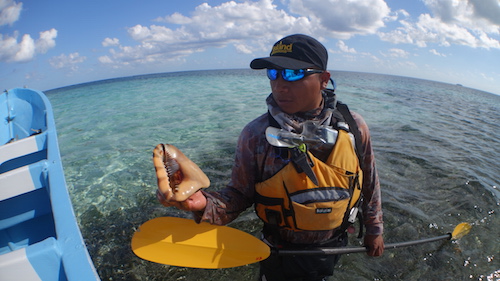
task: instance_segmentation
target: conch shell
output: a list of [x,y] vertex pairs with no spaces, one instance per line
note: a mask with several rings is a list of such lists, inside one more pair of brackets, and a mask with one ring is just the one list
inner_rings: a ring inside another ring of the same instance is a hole
[[172,145],[168,144],[158,144],[153,151],[153,162],[155,167],[158,185],[158,189],[167,201],[183,201],[202,188],[207,188],[210,184],[210,180],[202,170],[198,166],[182,153],[179,149]]

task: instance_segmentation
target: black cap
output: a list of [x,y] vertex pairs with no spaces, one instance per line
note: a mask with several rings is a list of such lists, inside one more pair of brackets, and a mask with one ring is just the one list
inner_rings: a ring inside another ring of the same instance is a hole
[[269,57],[260,58],[254,59],[250,64],[250,68],[255,69],[273,68],[282,69],[294,69],[317,68],[325,71],[327,67],[328,55],[326,48],[318,41],[310,36],[300,34],[296,34],[285,37],[274,44]]

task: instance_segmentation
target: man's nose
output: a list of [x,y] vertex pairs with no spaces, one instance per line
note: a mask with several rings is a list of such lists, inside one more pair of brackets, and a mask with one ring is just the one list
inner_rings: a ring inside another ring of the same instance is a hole
[[291,82],[286,81],[279,75],[276,80],[272,81],[271,80],[271,84],[273,91],[277,91],[281,92],[286,91],[288,90],[289,84]]

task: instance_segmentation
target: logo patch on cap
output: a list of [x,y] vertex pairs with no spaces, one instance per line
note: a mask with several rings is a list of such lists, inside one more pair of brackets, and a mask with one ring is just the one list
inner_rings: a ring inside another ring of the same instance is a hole
[[276,54],[277,53],[287,53],[292,52],[293,47],[293,43],[292,43],[288,45],[282,43],[282,41],[279,42],[279,43],[274,46],[273,47],[271,54],[271,56]]
[[326,70],[328,58],[328,54],[326,48],[318,41],[310,36],[299,34],[293,34],[295,35],[290,35],[276,42],[273,46],[269,57],[257,58],[250,63],[250,67],[254,69],[261,69],[265,68],[272,69],[298,69],[317,68],[321,70]]

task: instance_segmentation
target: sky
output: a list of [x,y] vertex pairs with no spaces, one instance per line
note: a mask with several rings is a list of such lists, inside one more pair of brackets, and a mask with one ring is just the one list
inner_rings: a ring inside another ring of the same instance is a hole
[[274,43],[286,35],[301,33],[315,37],[325,45],[329,52],[328,70],[355,71],[405,76],[462,85],[500,95],[500,0],[271,0],[236,0],[232,1],[164,0],[0,0],[0,86],[2,90],[18,87],[28,87],[40,90],[47,90],[82,83],[119,77],[156,73],[196,70],[249,68],[250,61],[254,58],[268,56]]

